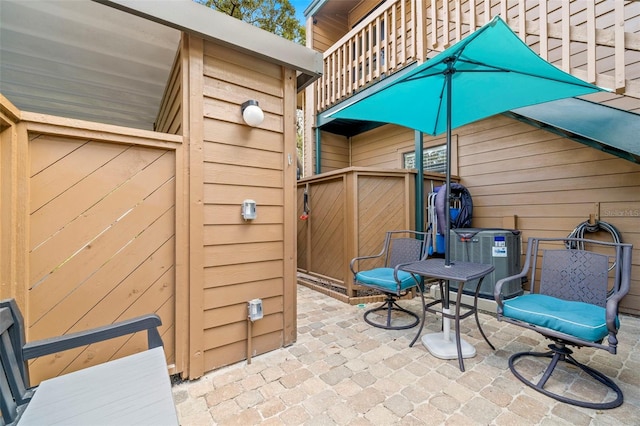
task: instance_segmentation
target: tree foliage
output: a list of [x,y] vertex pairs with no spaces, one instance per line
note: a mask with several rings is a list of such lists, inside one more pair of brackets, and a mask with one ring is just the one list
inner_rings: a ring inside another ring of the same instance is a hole
[[268,31],[285,38],[304,45],[305,43],[305,27],[295,18],[295,9],[291,4],[289,0],[193,0],[199,3]]

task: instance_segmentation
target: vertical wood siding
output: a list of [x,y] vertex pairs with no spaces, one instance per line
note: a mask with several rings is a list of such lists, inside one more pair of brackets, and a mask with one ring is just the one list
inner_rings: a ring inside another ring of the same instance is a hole
[[[354,93],[378,79],[397,71],[419,59],[423,59],[422,43],[416,40],[416,33],[422,35],[422,21],[417,21],[418,12],[416,2],[409,0],[400,0],[393,2],[386,2],[365,18],[346,31],[322,37],[325,43],[311,43],[314,47],[324,52],[324,66],[323,75],[316,83],[316,110],[319,111]],[[356,19],[361,16],[363,9],[355,8],[352,16]],[[327,31],[340,31],[340,26],[323,26]],[[337,37],[341,37],[325,49],[321,49],[329,40],[333,40]],[[318,20],[323,22],[327,15],[322,15]],[[319,31],[313,30],[313,36],[315,37]],[[328,22],[334,22],[330,16]]]
[[[233,50],[205,42],[203,62],[203,136],[203,197],[204,220],[202,231],[204,264],[203,327],[204,370],[208,371],[247,358],[247,301],[256,298],[262,298],[265,317],[253,324],[253,355],[280,347],[286,342],[285,329],[292,328],[285,307],[295,310],[288,299],[295,283],[295,264],[284,256],[295,248],[295,234],[286,237],[286,226],[293,226],[295,188],[293,184],[285,188],[288,173],[295,182],[295,139],[294,116],[286,107],[288,101],[295,109],[295,93],[289,89],[294,83],[282,67],[241,54]],[[258,100],[266,118],[259,127],[252,128],[243,123],[240,105],[250,99]],[[240,206],[246,198],[257,202],[257,220],[245,222],[240,215]],[[287,154],[292,154],[292,165],[287,162]]]
[[[406,181],[388,176],[365,176],[360,177],[357,184],[358,192],[357,199],[358,223],[358,243],[357,252],[361,255],[378,254],[382,246],[386,230],[394,230],[413,229],[413,203],[408,203],[407,199],[414,198],[409,192],[410,188],[406,187]],[[361,262],[359,266],[361,270],[384,266],[379,260],[374,263]],[[382,203],[379,194],[386,194]]]
[[[90,328],[152,312],[158,313],[163,321],[161,332],[169,364],[174,363],[175,221],[175,150],[148,146],[101,141],[99,132],[82,137],[63,136],[64,130],[54,135],[32,130],[29,134],[29,236],[27,313],[26,317],[28,340],[35,340]],[[29,367],[33,382],[146,349],[146,334],[131,336],[34,360]]]

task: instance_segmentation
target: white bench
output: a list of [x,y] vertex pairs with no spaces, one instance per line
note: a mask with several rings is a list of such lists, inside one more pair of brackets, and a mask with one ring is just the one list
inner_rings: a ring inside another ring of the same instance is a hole
[[[157,328],[162,324],[158,315],[148,315],[91,330],[25,344],[23,320],[14,299],[0,301],[0,359],[4,371],[0,378],[0,411],[2,415],[0,425],[45,425],[54,424],[77,425],[178,425],[177,415],[172,397],[171,386],[161,339]],[[44,381],[37,388],[29,388],[26,360],[145,330],[148,336],[148,350]]]

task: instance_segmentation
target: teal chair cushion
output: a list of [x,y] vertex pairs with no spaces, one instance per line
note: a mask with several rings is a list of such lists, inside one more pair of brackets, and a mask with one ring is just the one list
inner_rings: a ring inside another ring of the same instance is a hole
[[[369,270],[363,271],[356,273],[356,279],[359,283],[366,284],[382,288],[394,293],[397,291],[397,283],[394,278],[394,268],[376,268]],[[398,278],[400,281],[400,289],[404,290],[408,288],[415,287],[417,283],[409,272],[398,271]]]
[[600,342],[608,333],[605,309],[596,305],[575,301],[567,301],[546,295],[536,294],[528,294],[504,301],[503,315],[518,320],[564,333],[591,342]]

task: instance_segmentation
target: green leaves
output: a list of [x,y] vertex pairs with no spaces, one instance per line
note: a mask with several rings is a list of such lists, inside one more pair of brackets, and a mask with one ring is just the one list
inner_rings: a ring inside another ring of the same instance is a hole
[[305,27],[295,18],[295,9],[291,4],[289,0],[193,0],[199,3],[225,14],[229,15],[287,39],[305,45],[306,37]]

